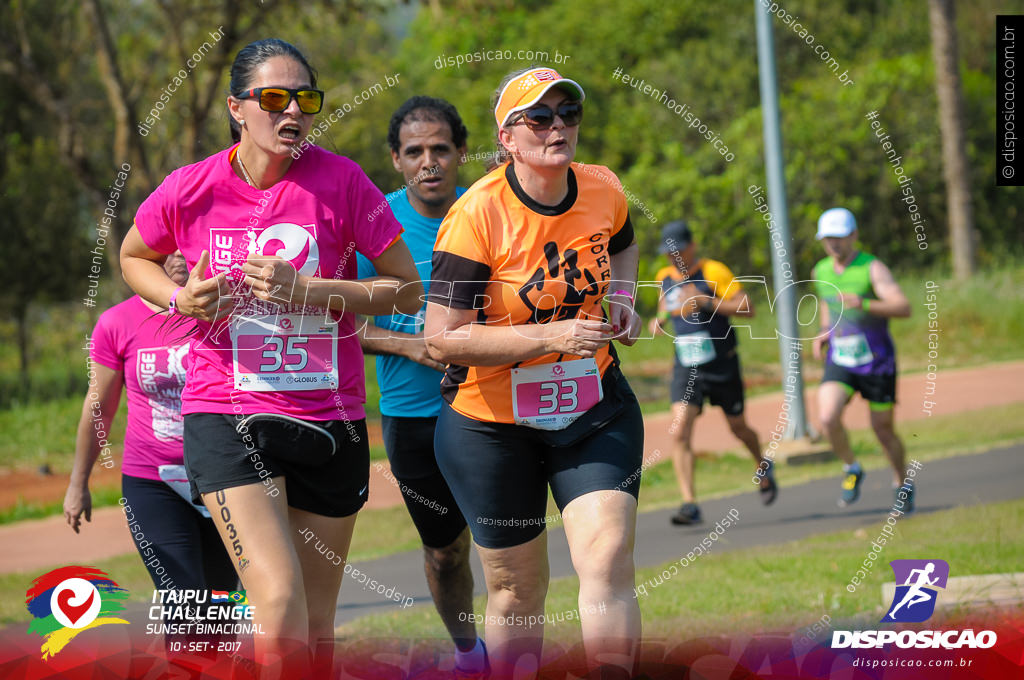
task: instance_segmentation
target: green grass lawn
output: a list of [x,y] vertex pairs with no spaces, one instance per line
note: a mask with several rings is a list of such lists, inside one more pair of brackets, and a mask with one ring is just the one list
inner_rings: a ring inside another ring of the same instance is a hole
[[[952,576],[1012,572],[1020,569],[1019,527],[1024,519],[1024,499],[1003,503],[959,508],[900,520],[890,542],[853,595],[845,588],[862,563],[876,534],[875,528],[831,533],[780,545],[715,554],[713,549],[664,581],[663,570],[675,561],[637,571],[636,583],[659,583],[639,597],[645,638],[669,637],[678,641],[716,633],[794,631],[816,622],[825,614],[849,628],[871,626],[885,612],[880,585],[893,579],[887,562],[893,559],[938,556],[950,563]],[[338,628],[339,636],[369,637],[446,638],[444,629],[431,605],[421,605],[405,611],[363,618]],[[550,616],[577,608],[578,580],[572,576],[551,582],[545,610]],[[546,637],[572,644],[580,637],[578,621],[547,626]],[[486,600],[479,596],[474,603],[475,612],[483,614]],[[957,615],[957,610],[942,612],[943,617]]]

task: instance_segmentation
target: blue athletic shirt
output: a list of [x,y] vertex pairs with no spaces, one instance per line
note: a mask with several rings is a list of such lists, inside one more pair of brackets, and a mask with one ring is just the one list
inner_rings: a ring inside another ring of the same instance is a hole
[[[440,393],[440,383],[443,373],[396,355],[384,354],[376,356],[377,379],[381,395],[379,410],[384,415],[395,417],[436,417],[439,413],[443,402]],[[412,208],[405,187],[386,196],[391,210],[404,229],[402,237],[410,251],[420,278],[424,286],[424,298],[429,288],[432,270],[431,263],[437,233],[443,220],[424,217]],[[374,322],[378,327],[397,332],[414,333],[422,331],[426,306],[425,302],[417,316],[400,314],[374,317]],[[371,262],[357,253],[359,279],[378,275]],[[455,196],[460,197],[467,189],[458,186]]]

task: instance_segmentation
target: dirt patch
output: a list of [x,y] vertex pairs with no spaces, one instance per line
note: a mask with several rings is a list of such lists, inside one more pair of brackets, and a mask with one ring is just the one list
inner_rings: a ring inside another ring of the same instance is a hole
[[[70,478],[70,473],[41,474],[38,470],[17,470],[0,473],[0,509],[6,509],[22,503],[47,503],[63,500]],[[108,469],[96,465],[90,480],[90,488],[94,490],[101,487],[112,487],[119,488],[121,483],[121,473],[119,465]]]
[[[56,472],[44,475],[37,469],[0,470],[0,509],[9,509],[21,503],[31,503],[42,504],[62,501],[66,492],[71,473]],[[108,469],[96,464],[90,479],[90,488],[94,493],[97,489],[110,487],[117,488],[121,487],[121,471],[120,464]],[[368,421],[367,426],[370,446],[382,446],[382,435],[379,421]],[[114,460],[120,462],[121,449],[111,449]]]

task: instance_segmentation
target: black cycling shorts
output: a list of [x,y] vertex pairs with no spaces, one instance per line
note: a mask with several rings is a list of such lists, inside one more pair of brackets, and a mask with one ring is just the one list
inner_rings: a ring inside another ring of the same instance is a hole
[[438,466],[434,452],[434,439],[437,417],[395,417],[382,415],[382,430],[384,442],[392,473],[402,493],[404,501],[424,545],[433,548],[443,548],[451,545],[467,526],[453,495]]
[[823,382],[835,381],[846,385],[851,396],[855,392],[860,392],[864,399],[873,404],[885,407],[894,404],[896,400],[896,373],[876,374],[860,374],[854,373],[827,360],[822,381]]
[[434,446],[438,462],[478,545],[488,548],[508,548],[525,543],[544,532],[548,485],[560,511],[575,498],[594,491],[617,490],[639,497],[644,431],[642,415],[636,399],[624,378],[619,377],[625,405],[615,418],[583,439],[568,446],[554,446],[547,443],[539,430],[515,424],[487,422],[468,418],[444,403],[437,425]]
[[[368,498],[369,468],[369,451],[365,420],[349,421],[314,421],[317,425],[330,431],[336,441],[336,451],[326,462],[314,465],[284,461],[273,452],[257,447],[251,433],[241,434],[235,429],[242,416],[227,414],[195,413],[184,416],[184,458],[194,502],[202,503],[200,494],[210,493],[227,488],[262,483],[267,494],[272,496],[281,492],[279,477],[283,477],[288,506],[329,517],[342,517],[352,515],[362,507]],[[294,458],[296,451],[289,451],[287,455]]]

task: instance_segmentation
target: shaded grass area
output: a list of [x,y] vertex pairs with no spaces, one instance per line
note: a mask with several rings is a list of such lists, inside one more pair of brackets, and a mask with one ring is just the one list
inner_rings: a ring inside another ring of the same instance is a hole
[[[85,391],[81,394],[39,403],[31,403],[0,411],[0,430],[6,434],[0,442],[0,465],[4,468],[33,468],[48,464],[55,472],[70,472],[73,461],[76,429],[81,415]],[[123,443],[127,413],[123,398],[122,403],[111,425],[108,440],[112,448],[120,449]]]
[[[80,394],[43,402],[22,404],[10,409],[0,409],[0,431],[5,435],[0,442],[0,470],[32,468],[47,465],[55,472],[69,473],[73,463],[76,428],[80,418],[85,391]],[[380,421],[377,406],[379,399],[373,362],[371,357],[367,362],[367,403],[366,408],[368,421]],[[127,414],[124,398],[108,432],[108,443],[117,453],[123,445]],[[371,446],[371,460],[386,459],[383,446]]]
[[[884,553],[853,594],[845,588],[864,560],[876,531],[861,529],[836,532],[775,546],[704,555],[666,580],[663,573],[668,564],[637,570],[636,583],[660,583],[639,596],[645,638],[669,637],[676,641],[715,633],[734,634],[738,632],[795,631],[816,622],[827,613],[833,626],[871,628],[884,612],[880,585],[893,579],[888,560],[936,555],[949,562],[955,576],[1019,571],[1020,566],[1017,530],[1024,518],[1024,499],[1010,502],[959,508],[901,520]],[[338,636],[395,636],[409,638],[445,638],[445,631],[431,605],[421,605],[408,610],[358,619],[337,629]],[[552,618],[576,608],[579,583],[575,576],[552,581],[544,610]],[[547,638],[570,644],[580,640],[579,622],[567,620],[547,627]],[[474,610],[483,615],[486,601],[483,596],[474,599]],[[965,612],[955,609],[943,611],[942,617],[954,617]]]

